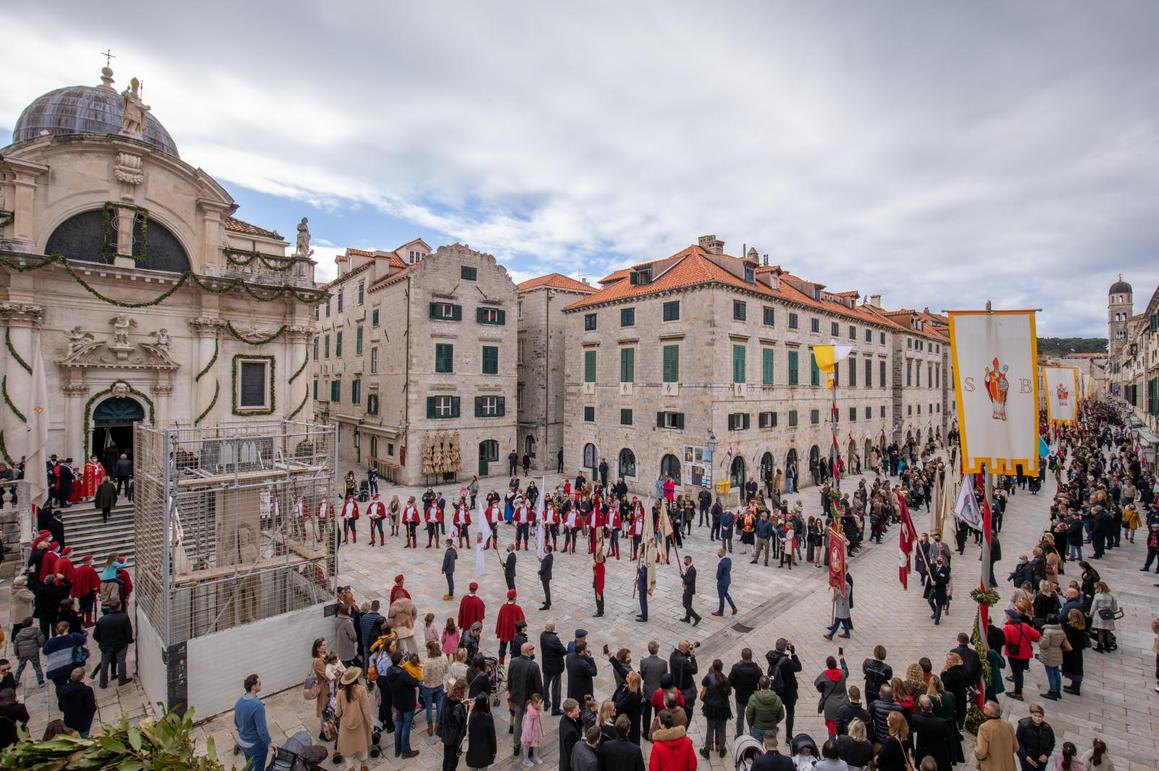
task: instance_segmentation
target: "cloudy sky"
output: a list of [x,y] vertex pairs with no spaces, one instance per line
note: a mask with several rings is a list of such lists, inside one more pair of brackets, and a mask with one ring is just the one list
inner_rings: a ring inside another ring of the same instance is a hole
[[1041,307],[1041,335],[1106,335],[1106,288],[1120,271],[1136,286],[1138,311],[1159,279],[1159,2],[873,2],[508,2],[221,2],[133,4],[109,2],[24,4],[6,9],[0,96],[0,146],[26,102],[61,84],[98,83],[101,50],[111,46],[118,85],[140,76],[154,113],[172,133],[184,159],[223,180],[241,205],[240,217],[291,235],[298,217],[309,215],[324,272],[338,247],[391,248],[420,235],[434,245],[457,240],[498,255],[517,279],[553,270],[596,278],[628,262],[665,256],[715,232],[734,254],[746,243],[793,271],[838,289],[882,294],[890,307]]

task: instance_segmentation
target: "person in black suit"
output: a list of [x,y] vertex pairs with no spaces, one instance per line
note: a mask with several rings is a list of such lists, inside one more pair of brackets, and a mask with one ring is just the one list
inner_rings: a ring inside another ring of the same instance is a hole
[[565,668],[566,649],[556,633],[554,622],[548,622],[540,637],[540,647],[542,655],[542,664],[543,695],[545,699],[545,708],[550,710],[552,715],[562,715],[561,700],[561,690],[562,674]]
[[612,740],[602,742],[597,752],[601,768],[611,771],[646,771],[641,749],[639,745],[630,741],[628,737],[630,730],[630,721],[627,715],[619,715],[614,722],[616,736]]
[[640,607],[640,612],[637,616],[636,620],[642,622],[648,622],[648,606],[647,602],[648,586],[648,566],[642,561],[637,569],[636,582],[636,593],[637,591]]
[[949,727],[946,720],[934,714],[932,701],[928,695],[923,694],[918,701],[919,710],[910,719],[910,728],[916,735],[916,750],[914,754],[916,758],[932,757],[936,761],[938,771],[952,771],[951,755],[949,746],[950,736]]
[[593,679],[598,672],[597,666],[588,649],[586,641],[576,641],[574,652],[566,656],[565,665],[568,678],[567,691],[567,697],[580,703],[584,703],[585,696],[594,696]]
[[684,622],[691,622],[694,626],[700,623],[702,617],[691,607],[696,588],[696,569],[693,565],[691,556],[687,554],[684,558],[684,570],[682,574],[683,591],[682,600],[685,613]]
[[538,610],[546,610],[551,608],[551,589],[550,585],[552,578],[552,571],[554,558],[553,554],[554,550],[551,544],[545,544],[545,555],[540,561],[538,573],[543,589],[545,598],[544,603]]
[[503,569],[505,580],[508,590],[515,590],[516,560],[516,556],[514,552],[515,544],[508,544],[507,549],[507,556],[505,560]]

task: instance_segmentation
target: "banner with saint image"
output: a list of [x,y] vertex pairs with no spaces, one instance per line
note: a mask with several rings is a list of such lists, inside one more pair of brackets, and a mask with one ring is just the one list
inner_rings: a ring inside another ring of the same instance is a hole
[[1068,424],[1073,424],[1077,417],[1077,406],[1079,385],[1077,369],[1072,367],[1043,366],[1043,386],[1046,392],[1047,421]]
[[1038,392],[1036,335],[1034,310],[988,311],[949,311],[952,365],[958,416],[963,473],[980,473],[984,464],[990,473],[1013,474],[1020,466],[1025,474],[1038,474]]

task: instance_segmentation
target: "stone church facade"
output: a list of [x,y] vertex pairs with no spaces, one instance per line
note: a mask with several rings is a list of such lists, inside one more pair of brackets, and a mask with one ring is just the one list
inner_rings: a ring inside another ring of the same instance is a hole
[[105,460],[131,448],[133,423],[143,420],[158,426],[212,426],[258,417],[312,418],[306,369],[314,306],[325,294],[315,287],[307,223],[301,222],[295,251],[278,233],[234,218],[237,206],[227,191],[206,172],[183,161],[172,138],[141,99],[136,80],[120,94],[113,86],[113,71],[104,68],[100,85],[62,88],[35,99],[17,120],[11,145],[0,150],[0,361],[4,375],[0,408],[3,460],[10,463],[23,455],[33,368],[43,361],[50,405],[48,452],[77,461],[95,454]]

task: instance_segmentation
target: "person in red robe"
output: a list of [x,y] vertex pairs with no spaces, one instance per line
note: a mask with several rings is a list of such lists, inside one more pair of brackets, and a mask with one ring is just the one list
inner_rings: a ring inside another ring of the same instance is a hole
[[127,561],[124,556],[118,556],[115,561],[116,564],[120,565],[117,569],[117,577],[121,584],[121,608],[128,608],[131,594],[133,590],[133,582],[127,569],[123,566]]
[[55,567],[55,572],[61,575],[71,583],[75,581],[76,573],[76,569],[71,560],[71,555],[74,548],[65,546],[61,551]]
[[593,566],[593,585],[597,609],[594,617],[602,617],[604,614],[604,596],[605,574],[606,567],[604,555],[600,549],[595,556]]
[[85,463],[82,477],[81,494],[83,499],[90,499],[94,497],[97,489],[105,477],[104,467],[94,455],[89,461]]
[[93,555],[85,555],[75,570],[75,578],[70,593],[73,598],[77,600],[85,628],[92,627],[94,623],[93,616],[93,611],[100,584],[100,578],[92,564],[93,560]]
[[476,582],[470,582],[469,587],[469,594],[461,598],[458,614],[458,625],[461,630],[467,630],[476,622],[482,623],[485,616],[485,605],[483,601],[476,593],[479,587]]
[[395,576],[394,583],[390,591],[390,602],[392,603],[400,597],[410,598],[409,591],[403,587],[405,577],[401,574]]
[[51,541],[41,561],[40,566],[39,580],[42,584],[47,576],[56,572],[56,565],[59,559],[59,544],[55,541]]
[[499,650],[499,664],[504,665],[508,646],[516,633],[516,622],[525,620],[524,612],[516,602],[517,592],[512,588],[507,594],[507,602],[500,608],[496,628],[496,634],[500,643]]

